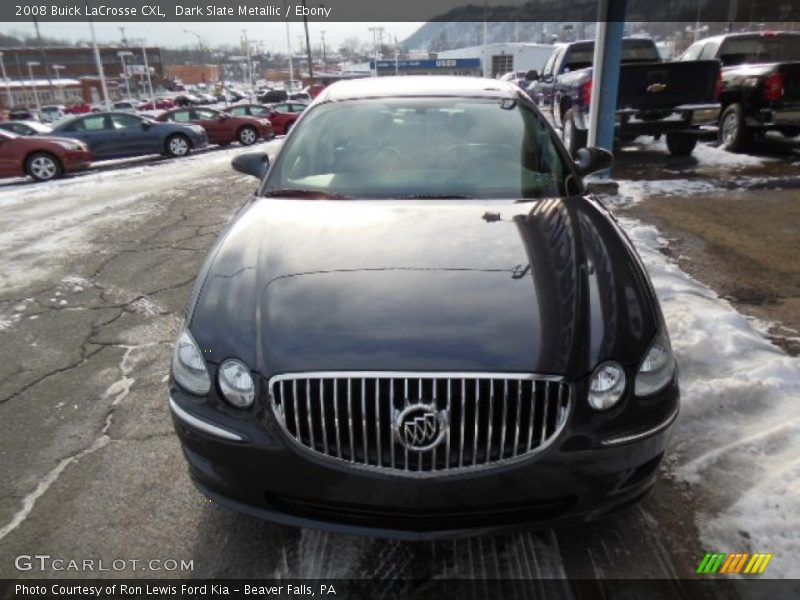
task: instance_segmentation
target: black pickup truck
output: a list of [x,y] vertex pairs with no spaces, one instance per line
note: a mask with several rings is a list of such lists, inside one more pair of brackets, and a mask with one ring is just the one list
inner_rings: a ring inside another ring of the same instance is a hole
[[[625,38],[623,42],[621,67],[616,115],[616,137],[623,141],[629,141],[641,135],[665,136],[670,154],[678,156],[689,156],[696,145],[700,127],[716,125],[720,111],[718,93],[720,66],[718,61],[663,62],[653,41],[647,38]],[[574,157],[578,149],[586,145],[589,122],[589,113],[592,85],[594,40],[557,45],[540,73],[531,72],[528,76],[532,81],[527,90],[535,102],[551,110],[555,125],[561,128],[564,142]]]
[[763,136],[767,131],[776,130],[788,138],[800,135],[800,33],[784,32],[760,32],[731,34],[711,37],[694,43],[681,56],[678,60],[717,59],[722,65],[722,86],[720,98],[722,111],[719,126],[720,141],[724,148],[730,151],[738,152],[746,150],[755,137]]

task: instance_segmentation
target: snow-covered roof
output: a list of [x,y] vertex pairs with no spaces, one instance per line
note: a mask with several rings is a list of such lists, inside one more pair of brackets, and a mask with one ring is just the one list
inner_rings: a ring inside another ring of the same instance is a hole
[[13,89],[18,88],[29,88],[33,86],[38,87],[47,87],[52,83],[51,85],[63,87],[80,85],[80,81],[72,78],[51,78],[53,79],[16,80],[10,80],[4,81],[0,78],[0,87],[5,87],[7,86]]

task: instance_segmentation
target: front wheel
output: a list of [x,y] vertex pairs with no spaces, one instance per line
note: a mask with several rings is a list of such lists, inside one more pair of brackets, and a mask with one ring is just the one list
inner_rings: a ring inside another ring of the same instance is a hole
[[746,150],[751,144],[753,137],[753,131],[746,126],[742,105],[735,103],[727,107],[723,113],[721,118],[720,129],[720,141],[725,150],[732,152],[741,152]]
[[571,157],[576,158],[579,149],[584,148],[587,143],[587,132],[578,128],[577,124],[577,117],[574,109],[569,109],[565,114],[563,120],[562,138],[565,146]]
[[697,138],[694,136],[681,133],[667,133],[666,138],[666,143],[668,150],[672,156],[679,157],[687,157],[691,155],[697,143]]
[[244,146],[248,146],[252,145],[256,142],[258,138],[258,134],[255,128],[249,126],[245,126],[238,131],[237,138],[240,144]]
[[175,157],[182,157],[188,155],[191,151],[191,143],[187,137],[181,134],[175,134],[166,139],[166,152],[168,156]]
[[25,169],[27,174],[37,181],[48,181],[56,178],[64,171],[60,160],[51,154],[44,152],[38,152],[33,154],[26,160]]

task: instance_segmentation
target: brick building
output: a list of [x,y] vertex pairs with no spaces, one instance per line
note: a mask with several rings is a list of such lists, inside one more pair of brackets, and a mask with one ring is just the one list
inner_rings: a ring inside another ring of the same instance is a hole
[[191,64],[189,65],[167,65],[165,68],[165,75],[167,79],[174,80],[179,80],[183,83],[189,85],[194,85],[202,83],[209,84],[218,82],[220,78],[219,73],[219,66],[211,64]]

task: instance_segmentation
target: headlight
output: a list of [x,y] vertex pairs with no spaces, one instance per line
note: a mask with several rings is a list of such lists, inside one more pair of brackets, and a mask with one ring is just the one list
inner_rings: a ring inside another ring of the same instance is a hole
[[59,145],[67,150],[72,151],[77,151],[83,149],[83,145],[79,143],[75,142],[59,142]]
[[220,388],[226,400],[232,405],[237,408],[249,408],[253,403],[255,394],[254,383],[249,370],[243,363],[235,359],[228,359],[221,364],[218,373],[218,379]]
[[203,357],[196,343],[188,331],[183,331],[176,342],[172,360],[172,373],[177,383],[191,393],[199,395],[206,395],[210,389],[210,378],[206,369]]
[[588,400],[590,406],[594,409],[599,411],[611,409],[620,399],[625,391],[626,379],[623,367],[619,364],[615,362],[606,362],[598,366],[595,370],[591,378],[589,387]]
[[675,363],[669,339],[665,332],[660,331],[648,350],[635,378],[634,392],[638,396],[646,396],[654,394],[661,390],[672,380],[675,369]]

